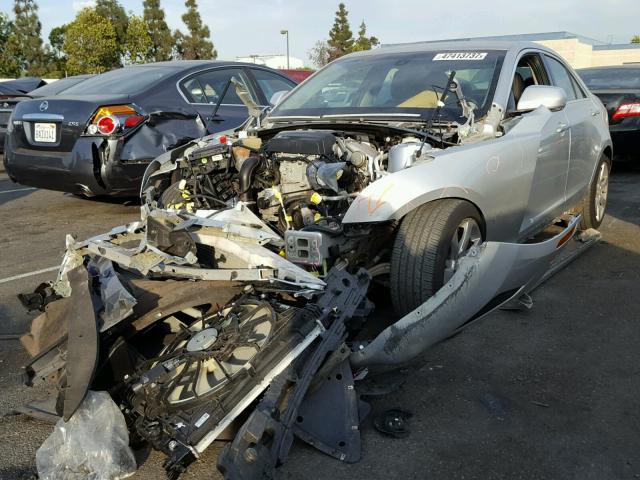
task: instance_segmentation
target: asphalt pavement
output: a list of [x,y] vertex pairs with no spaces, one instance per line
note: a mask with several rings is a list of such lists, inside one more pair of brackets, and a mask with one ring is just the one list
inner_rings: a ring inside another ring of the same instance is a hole
[[[395,406],[412,412],[411,433],[405,440],[382,437],[372,426],[371,416],[362,425],[363,459],[350,466],[296,442],[287,463],[279,471],[280,478],[334,480],[359,478],[376,479],[411,478],[448,479],[542,479],[611,480],[640,478],[640,299],[640,168],[616,168],[610,187],[610,206],[602,230],[603,240],[534,292],[534,309],[524,312],[498,312],[425,354],[423,364],[407,372],[407,380],[397,392],[371,400],[373,415]],[[22,385],[21,366],[28,360],[14,336],[25,331],[34,315],[25,313],[15,295],[33,289],[41,282],[52,279],[64,249],[65,234],[75,234],[80,240],[140,217],[135,201],[88,200],[56,192],[31,189],[12,183],[0,172],[0,421],[0,480],[31,478],[36,450],[52,429],[52,425],[11,414],[12,409],[38,393]],[[219,479],[214,465],[220,445],[216,444],[183,477],[187,479]],[[163,478],[162,455],[140,456],[140,467],[133,479]]]

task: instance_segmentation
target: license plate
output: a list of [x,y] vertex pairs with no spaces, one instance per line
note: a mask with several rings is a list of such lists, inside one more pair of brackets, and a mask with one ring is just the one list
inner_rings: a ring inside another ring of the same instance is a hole
[[34,139],[36,142],[55,143],[56,141],[56,123],[36,123],[34,131]]

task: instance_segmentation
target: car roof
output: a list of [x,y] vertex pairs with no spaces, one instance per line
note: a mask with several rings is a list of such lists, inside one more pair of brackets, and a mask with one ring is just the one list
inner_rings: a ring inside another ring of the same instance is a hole
[[242,66],[256,67],[265,68],[269,68],[262,65],[257,65],[252,63],[218,60],[170,60],[172,61],[167,61],[132,65],[124,68],[142,68],[165,67],[182,67],[183,72],[200,69],[204,67]]
[[348,56],[371,56],[391,54],[395,53],[430,52],[444,50],[486,50],[519,51],[525,49],[534,49],[554,54],[553,50],[536,43],[524,41],[507,41],[475,39],[456,39],[454,40],[424,41],[420,42],[395,44],[387,44],[375,49],[351,54]]

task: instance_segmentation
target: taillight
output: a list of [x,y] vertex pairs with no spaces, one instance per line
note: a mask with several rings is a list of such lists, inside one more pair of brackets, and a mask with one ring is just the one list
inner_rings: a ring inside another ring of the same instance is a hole
[[99,118],[96,125],[98,132],[105,135],[109,135],[115,132],[119,125],[119,121],[115,117],[111,116],[104,116]]
[[109,106],[101,106],[93,115],[85,133],[92,135],[100,134],[105,135],[109,135],[123,132],[138,125],[144,121],[146,117],[138,112],[132,105],[113,105]]
[[640,102],[629,102],[627,103],[622,103],[615,112],[612,116],[612,120],[617,120],[628,117],[640,116]]

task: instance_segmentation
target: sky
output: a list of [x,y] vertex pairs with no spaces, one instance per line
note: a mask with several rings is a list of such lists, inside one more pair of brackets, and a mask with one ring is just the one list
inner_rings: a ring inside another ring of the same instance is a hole
[[[627,43],[634,34],[640,34],[640,0],[459,0],[446,2],[430,0],[345,0],[352,29],[355,35],[361,22],[365,21],[369,35],[375,35],[384,43],[393,43],[475,36],[562,31],[568,31],[610,43]],[[203,21],[208,25],[220,59],[234,60],[237,56],[283,54],[286,50],[285,38],[279,31],[287,28],[290,33],[290,54],[308,63],[308,52],[317,40],[327,39],[339,0],[199,0],[199,8]],[[69,22],[82,7],[91,4],[91,0],[37,0],[45,40],[53,27]],[[185,30],[180,17],[185,11],[183,0],[161,0],[170,28]],[[126,10],[142,14],[142,0],[120,0]],[[12,14],[13,0],[0,0],[0,11]]]

